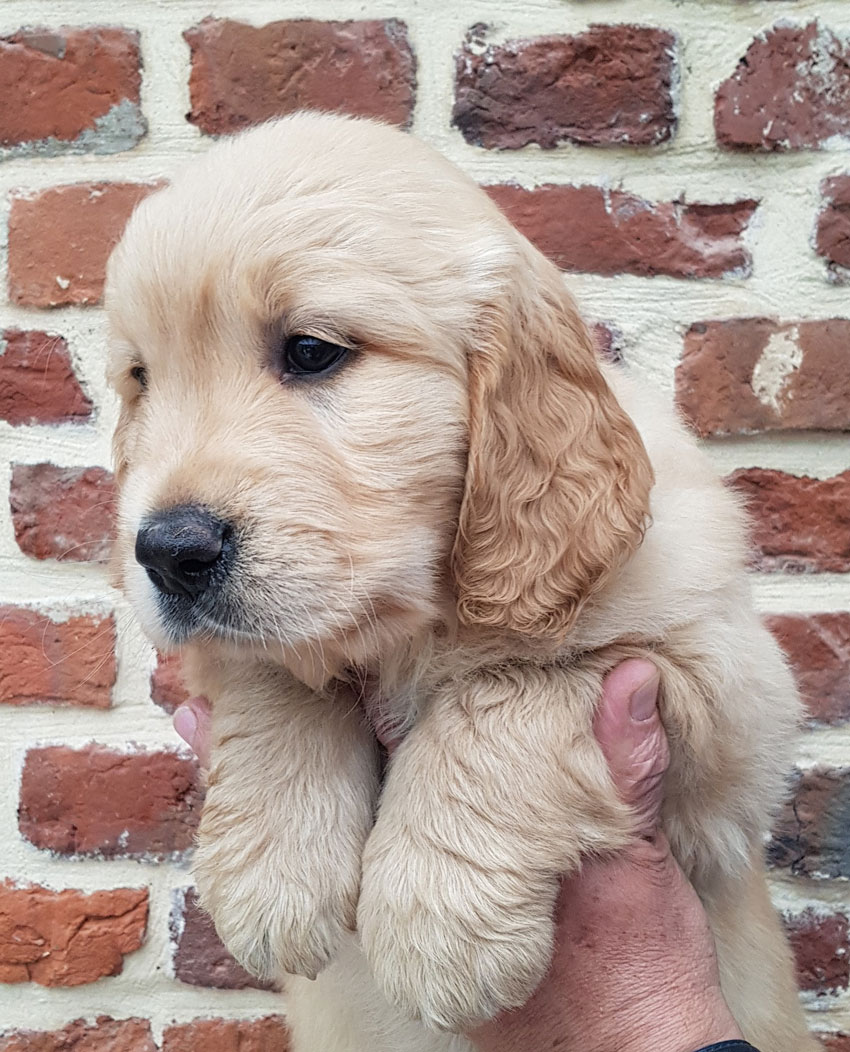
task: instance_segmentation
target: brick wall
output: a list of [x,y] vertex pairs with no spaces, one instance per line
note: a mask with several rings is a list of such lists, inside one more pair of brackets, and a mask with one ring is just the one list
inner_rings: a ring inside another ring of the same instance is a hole
[[798,668],[811,711],[788,806],[770,848],[776,900],[787,914],[812,1023],[833,1050],[850,1049],[849,939],[850,875],[850,391],[850,9],[844,0],[481,0],[210,0],[114,0],[6,0],[0,11],[0,489],[0,1033],[0,1049],[250,1050],[282,1047],[281,1000],[253,984],[218,945],[193,896],[187,863],[199,801],[196,766],[175,740],[168,717],[180,693],[173,666],[155,659],[104,576],[112,498],[108,443],[115,410],[104,386],[104,320],[99,308],[105,258],[135,202],[215,135],[302,105],[345,108],[410,126],[472,173],[528,235],[559,263],[606,346],[679,402],[730,483],[747,496],[753,511],[753,586],[758,601]]

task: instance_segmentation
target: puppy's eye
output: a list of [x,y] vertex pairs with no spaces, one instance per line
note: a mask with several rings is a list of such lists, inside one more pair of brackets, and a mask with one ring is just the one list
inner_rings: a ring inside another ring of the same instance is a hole
[[132,378],[143,390],[146,389],[148,380],[147,375],[147,371],[145,367],[140,365],[135,365],[130,371],[130,375]]
[[286,339],[283,349],[283,367],[285,372],[297,375],[315,375],[327,372],[344,358],[348,352],[347,348],[318,338],[306,335],[292,335]]

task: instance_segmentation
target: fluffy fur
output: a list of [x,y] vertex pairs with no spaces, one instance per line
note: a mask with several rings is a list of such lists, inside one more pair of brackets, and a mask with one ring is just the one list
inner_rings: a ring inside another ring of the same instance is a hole
[[[526,1000],[548,966],[556,881],[587,853],[617,850],[631,829],[590,729],[603,678],[625,656],[647,656],[661,669],[661,708],[672,751],[663,821],[675,852],[704,900],[718,944],[725,993],[748,1039],[775,1052],[814,1050],[796,1000],[789,951],[766,894],[761,847],[788,768],[798,702],[791,676],[752,607],[744,573],[745,523],[737,505],[669,409],[623,373],[602,365],[558,271],[518,234],[474,183],[413,137],[373,123],[307,114],[272,123],[220,143],[137,210],[110,262],[107,299],[113,335],[111,374],[122,404],[114,445],[121,496],[115,571],[152,639],[184,651],[190,686],[212,698],[214,748],[194,868],[202,899],[230,950],[259,976],[320,975],[317,983],[287,980],[297,1052],[458,1052],[468,1046],[451,1033]],[[197,600],[188,621],[176,617],[133,559],[133,540],[145,515],[184,502],[202,504],[234,525],[235,562],[227,578]],[[281,374],[276,357],[284,337],[304,332],[352,347],[352,357],[334,375],[311,383]],[[380,785],[378,749],[363,714],[363,701],[406,735]]]

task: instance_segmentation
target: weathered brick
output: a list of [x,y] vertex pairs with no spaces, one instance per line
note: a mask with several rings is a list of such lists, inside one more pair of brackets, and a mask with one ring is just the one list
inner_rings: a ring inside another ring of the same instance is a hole
[[26,28],[0,39],[0,96],[4,100],[0,113],[0,147],[16,153],[36,152],[47,155],[65,152],[112,153],[132,147],[145,134],[146,126],[140,108],[141,63],[138,32],[116,27],[65,27],[52,28]]
[[672,85],[676,75],[675,37],[662,29],[631,25],[597,25],[578,35],[551,36],[492,45],[485,42],[486,26],[474,26],[457,57],[453,121],[468,142],[488,148],[516,149],[533,143],[548,149],[564,142],[601,146],[648,146],[669,140],[677,127]]
[[728,484],[745,498],[751,517],[752,566],[763,571],[820,572],[850,572],[850,471],[825,479],[800,477],[773,469],[749,468],[736,471],[726,479]]
[[33,981],[45,986],[77,986],[122,972],[124,956],[142,946],[147,921],[148,893],[146,889],[119,888],[86,894],[76,890],[55,891],[34,885],[16,886],[8,881],[0,884],[0,981],[7,983]]
[[785,924],[796,962],[797,981],[800,989],[820,994],[828,994],[847,989],[850,978],[850,958],[848,954],[848,917],[841,913],[819,914],[810,909],[798,914],[786,917]]
[[715,132],[720,145],[730,148],[772,151],[818,147],[834,137],[850,137],[850,46],[827,27],[815,21],[803,26],[783,22],[777,24],[754,39],[732,76],[720,85],[715,98]]
[[787,655],[813,722],[824,724],[839,724],[850,720],[850,612],[840,612],[809,615],[771,615],[764,620]]
[[49,463],[31,465],[13,464],[10,491],[10,505],[15,536],[19,546],[24,553],[36,559],[56,559],[62,561],[106,561],[109,557],[113,526],[115,491],[111,473],[99,467],[81,468],[61,468]]
[[111,706],[111,693],[116,679],[115,644],[115,623],[113,617],[76,616],[58,622],[32,609],[12,606],[0,606],[0,703],[19,705],[35,704],[70,705],[104,708]]
[[163,1052],[287,1052],[289,1045],[289,1036],[285,1021],[282,1016],[272,1015],[263,1018],[252,1020],[200,1019],[187,1024],[170,1026],[164,1029],[161,1048]]
[[173,964],[175,976],[181,981],[189,985],[226,989],[243,989],[247,988],[272,989],[271,985],[262,982],[246,972],[228,952],[220,940],[210,917],[200,908],[195,889],[187,889],[177,895],[170,919],[170,927],[173,943]]
[[137,1018],[115,1020],[107,1016],[99,1016],[94,1023],[79,1019],[56,1031],[14,1030],[0,1034],[0,1052],[158,1052],[151,1033],[149,1020]]
[[37,192],[17,192],[12,195],[9,223],[8,267],[9,296],[15,304],[40,308],[98,303],[102,296],[107,258],[122,233],[127,220],[137,204],[161,184],[113,183],[83,183],[56,187]]
[[168,655],[157,653],[157,662],[151,677],[151,694],[152,700],[169,714],[173,714],[177,707],[187,700],[190,696],[183,681],[180,658],[178,654]]
[[39,331],[7,329],[0,336],[0,418],[13,425],[47,424],[85,421],[91,417],[92,404],[83,391],[73,369],[67,344],[62,337]]
[[833,879],[850,877],[850,768],[817,767],[792,776],[792,793],[774,827],[773,837],[768,850],[769,861],[775,867],[788,869],[796,876]]
[[191,49],[190,99],[192,108],[187,118],[208,134],[228,133],[302,108],[342,112],[407,126],[413,114],[416,66],[405,25],[397,20],[333,22],[306,20],[280,21],[258,27],[225,19],[208,18],[183,34]]
[[701,436],[753,433],[758,431],[816,429],[850,431],[850,319],[834,319],[781,324],[766,318],[744,318],[693,324],[685,336],[683,354],[676,373],[677,404],[687,420]]
[[190,849],[199,816],[200,800],[197,765],[194,760],[173,752],[125,752],[94,745],[79,749],[57,746],[29,749],[25,760],[20,789],[19,828],[25,839],[40,848],[67,855],[90,855],[108,857],[150,857],[162,859]]
[[611,275],[626,273],[642,276],[666,275],[683,278],[717,278],[732,274],[749,274],[753,260],[742,238],[759,204],[753,199],[715,205],[668,202],[653,203],[629,193],[592,186],[544,185],[531,190],[504,183],[484,188],[516,227],[563,270]]
[[845,277],[839,268],[850,269],[850,175],[835,176],[825,181],[822,188],[826,204],[818,217],[815,238],[816,251],[828,260],[833,277]]

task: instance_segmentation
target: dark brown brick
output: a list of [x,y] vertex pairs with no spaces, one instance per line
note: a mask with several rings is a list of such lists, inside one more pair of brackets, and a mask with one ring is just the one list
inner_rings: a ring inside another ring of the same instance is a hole
[[262,982],[245,971],[227,951],[218,936],[211,918],[200,907],[194,889],[187,889],[179,895],[172,912],[170,927],[173,941],[173,964],[175,975],[179,980],[190,985],[224,989],[243,989],[247,988],[272,989],[270,985]]
[[57,622],[33,609],[11,606],[0,606],[0,703],[16,705],[43,704],[109,708],[116,676],[115,645],[115,624],[113,617],[76,616]]
[[416,64],[404,24],[396,20],[335,22],[308,20],[279,21],[258,27],[225,19],[208,18],[183,34],[191,49],[190,95],[192,108],[187,118],[208,134],[227,133],[305,108],[376,118],[405,126],[411,121],[415,91]]
[[20,790],[19,829],[24,838],[37,847],[65,855],[80,855],[163,859],[190,849],[199,816],[200,799],[197,763],[175,752],[122,752],[96,745],[79,749],[57,746],[30,749],[26,756]]
[[485,148],[516,149],[533,143],[548,149],[564,142],[601,146],[648,146],[666,141],[674,135],[676,120],[672,85],[676,74],[675,37],[662,29],[630,25],[599,25],[575,36],[552,36],[494,44],[485,43],[486,26],[474,26],[456,61],[456,82],[453,121],[468,142]]
[[848,953],[848,917],[841,913],[819,914],[810,909],[786,918],[785,925],[795,957],[798,985],[801,990],[822,994],[830,994],[847,989],[850,978],[850,957]]
[[726,481],[745,498],[751,516],[752,565],[763,571],[820,572],[850,572],[850,471],[825,479],[800,477],[772,469],[749,468],[734,472]]
[[766,318],[743,318],[726,321],[704,322],[692,325],[685,337],[683,354],[676,374],[677,403],[684,416],[701,436],[754,433],[759,431],[817,429],[843,431],[850,430],[850,319],[833,319],[782,324]]
[[61,26],[57,28],[26,28],[0,39],[0,147],[15,152],[35,152],[48,155],[65,152],[113,153],[134,146],[147,130],[140,108],[141,64],[138,33],[128,29],[101,26],[86,28]]
[[62,337],[39,331],[7,329],[0,336],[0,418],[13,425],[48,424],[87,421],[92,414],[92,404],[83,391],[74,373],[67,344]]
[[850,612],[840,612],[809,615],[772,615],[764,619],[789,659],[812,721],[821,724],[840,724],[850,720]]
[[828,27],[815,21],[803,26],[780,22],[754,39],[733,75],[719,86],[715,101],[715,129],[719,144],[729,148],[771,151],[817,147],[836,136],[844,138],[850,135],[850,47]]
[[505,183],[484,188],[514,225],[562,270],[610,275],[626,273],[642,276],[666,275],[682,278],[719,278],[733,274],[748,275],[753,260],[742,238],[759,202],[746,200],[716,205],[651,202],[626,192],[590,186],[546,185],[530,190]]
[[792,792],[775,827],[768,853],[769,860],[774,867],[787,869],[796,876],[820,879],[850,878],[850,769],[817,767],[803,772],[797,772],[792,779]]
[[850,271],[850,175],[844,175],[825,180],[822,189],[826,204],[818,216],[815,239],[816,249],[829,262],[831,275],[836,278],[845,277],[841,268]]
[[32,465],[13,464],[10,492],[10,505],[15,536],[18,544],[24,553],[36,559],[56,559],[62,561],[106,561],[109,557],[113,527],[115,492],[112,474],[101,468],[61,468],[51,464],[44,463]]
[[9,983],[32,981],[51,988],[77,986],[122,972],[124,957],[142,946],[147,921],[148,893],[146,889],[116,888],[87,894],[74,890],[57,891],[33,885],[17,886],[8,881],[0,884],[0,982]]
[[21,306],[42,308],[69,305],[87,305],[99,303],[102,297],[107,259],[122,233],[128,218],[138,203],[162,184],[108,183],[86,183],[56,187],[36,192],[17,192],[12,195],[9,223],[8,274],[9,295],[12,301]]

